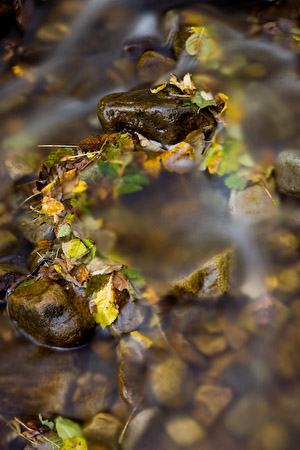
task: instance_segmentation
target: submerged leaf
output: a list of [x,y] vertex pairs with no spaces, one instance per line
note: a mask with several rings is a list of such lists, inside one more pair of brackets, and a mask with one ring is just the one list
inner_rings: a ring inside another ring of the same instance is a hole
[[122,184],[117,187],[117,193],[120,194],[128,194],[140,191],[142,190],[142,186],[138,184],[134,184],[132,183],[130,184]]
[[246,188],[247,182],[246,178],[239,176],[235,173],[233,173],[226,177],[224,182],[226,186],[230,189],[237,190],[242,190]]
[[95,298],[90,303],[94,318],[97,323],[103,328],[111,324],[115,321],[118,316],[119,312],[120,293],[114,285],[114,274],[111,274],[109,278],[98,293],[97,293]]
[[77,437],[83,437],[83,433],[80,426],[75,422],[69,419],[58,416],[55,420],[55,424],[58,436],[64,441],[68,439],[69,439]]
[[192,33],[187,40],[185,44],[185,46],[186,50],[189,55],[194,56],[200,53],[202,47],[207,36],[207,33],[205,27],[192,27],[191,29],[191,33]]

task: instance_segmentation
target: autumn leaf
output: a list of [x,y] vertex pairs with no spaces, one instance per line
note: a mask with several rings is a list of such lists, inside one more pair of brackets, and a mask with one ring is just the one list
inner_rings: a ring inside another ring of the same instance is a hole
[[59,201],[51,197],[47,196],[43,198],[42,203],[42,208],[39,212],[41,213],[39,214],[47,214],[50,216],[54,216],[61,213],[64,209],[64,205]]
[[87,190],[88,186],[86,182],[82,180],[79,180],[75,187],[73,188],[72,193],[77,193],[75,194],[81,193]]
[[114,285],[114,274],[111,274],[109,278],[98,293],[97,293],[95,298],[90,302],[90,308],[92,311],[95,321],[103,328],[111,324],[115,321],[118,316],[119,312],[120,292]]
[[156,178],[157,178],[160,172],[161,168],[161,163],[158,157],[153,157],[155,158],[150,158],[146,161],[143,164],[145,170],[152,176]]
[[112,261],[108,259],[104,259],[97,257],[95,257],[87,266],[89,271],[93,276],[97,275],[101,275],[110,274],[115,271],[117,272],[118,271],[122,269],[123,265],[114,261]]
[[170,150],[164,153],[160,158],[165,169],[170,172],[182,173],[186,173],[190,171],[194,166],[195,162],[194,155],[194,151],[192,146],[186,142],[182,141]]
[[186,50],[189,55],[194,56],[200,53],[202,47],[207,36],[207,32],[205,28],[206,27],[192,27],[190,31],[191,33],[185,44],[185,46]]
[[81,257],[87,253],[88,251],[87,247],[85,245],[80,239],[76,238],[62,244],[62,248],[64,255],[70,259],[77,259]]
[[151,93],[155,94],[165,89],[167,85],[166,83],[163,84],[155,88],[150,89]]
[[70,438],[64,441],[63,445],[61,446],[60,450],[88,450],[88,448],[86,440],[82,437],[73,437],[75,438]]
[[191,77],[191,73],[186,73],[183,78],[184,79],[180,80],[173,74],[171,74],[169,82],[169,84],[173,85],[179,88],[183,93],[188,94],[193,94],[196,90],[197,89]]

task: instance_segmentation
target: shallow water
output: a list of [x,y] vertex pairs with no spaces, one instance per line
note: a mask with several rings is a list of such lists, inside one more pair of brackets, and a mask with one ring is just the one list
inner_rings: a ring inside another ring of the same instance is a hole
[[[159,407],[159,411],[139,441],[124,440],[121,448],[150,449],[231,450],[292,450],[298,448],[300,425],[299,417],[300,399],[300,335],[299,200],[282,196],[277,204],[278,214],[273,220],[257,224],[231,220],[227,208],[229,190],[212,177],[201,172],[186,175],[164,174],[139,193],[111,203],[96,200],[92,207],[92,215],[103,220],[112,237],[111,245],[106,250],[118,255],[131,266],[139,268],[160,297],[167,294],[171,281],[190,272],[223,248],[235,244],[240,252],[239,296],[225,298],[217,305],[165,299],[159,304],[160,332],[154,337],[148,323],[139,327],[155,342],[134,379],[137,396],[144,385],[144,398],[136,402],[135,416],[144,409]],[[1,163],[2,191],[0,197],[7,218],[24,197],[15,193],[19,175],[15,168],[25,162],[29,168],[22,181],[31,181],[31,174],[47,156],[48,148],[36,148],[38,144],[77,144],[80,139],[101,131],[96,115],[96,104],[104,94],[148,85],[138,78],[134,62],[124,59],[121,48],[126,39],[143,35],[162,39],[163,13],[131,3],[119,2],[64,0],[40,9],[33,26],[22,37],[14,49],[14,56],[0,65]],[[228,13],[199,5],[181,13],[209,27],[222,54],[219,67],[202,62],[196,66],[184,56],[173,71],[179,76],[189,70],[206,80],[213,91],[226,93],[235,107],[229,123],[231,136],[242,138],[255,161],[273,163],[278,152],[285,148],[299,148],[299,48],[289,46],[287,36],[252,31],[248,18],[249,10]],[[100,331],[88,346],[70,351],[57,351],[37,346],[16,330],[10,321],[3,304],[0,317],[0,372],[1,414],[8,420],[16,416],[25,421],[41,413],[46,417],[61,415],[83,422],[101,410],[111,412],[124,425],[132,409],[119,396],[118,385],[117,338]],[[183,370],[184,382],[177,396],[186,396],[186,401],[162,402],[154,389],[155,368],[170,358],[181,361],[181,368],[161,369],[162,384],[172,384],[172,374]],[[24,447],[23,440],[7,443],[7,432],[5,426],[1,431],[3,449]],[[30,250],[25,243],[13,257],[14,262],[22,262]],[[197,423],[198,439],[180,441],[177,435],[192,433]],[[206,386],[222,388],[209,397],[204,396]],[[177,419],[186,426],[181,434],[176,428]],[[266,15],[271,24],[275,19],[271,9]],[[223,408],[217,401],[225,396]],[[193,421],[192,432],[186,418]],[[4,221],[3,227],[11,227],[11,223]],[[16,161],[15,167],[11,168],[10,160]],[[269,296],[273,307],[267,308]],[[213,409],[220,407],[219,415]]]

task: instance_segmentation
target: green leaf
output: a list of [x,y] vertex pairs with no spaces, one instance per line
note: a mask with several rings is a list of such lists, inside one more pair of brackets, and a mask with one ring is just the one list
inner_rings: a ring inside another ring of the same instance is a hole
[[53,430],[54,426],[54,422],[52,421],[46,420],[48,419],[43,419],[41,414],[38,415],[40,416],[38,416],[41,423],[41,424],[46,426],[50,429]]
[[206,93],[203,91],[201,92],[197,91],[195,95],[191,98],[191,102],[197,105],[199,109],[202,109],[209,106],[215,106],[217,105],[216,102],[210,93]]
[[117,178],[119,177],[118,170],[119,165],[115,163],[106,162],[102,161],[98,161],[97,165],[101,172],[104,176],[108,176],[112,177]]
[[140,286],[141,287],[145,286],[146,284],[145,278],[143,276],[140,270],[136,268],[131,268],[125,267],[121,269],[120,272],[128,278],[132,280],[135,280]]
[[17,286],[20,287],[22,287],[20,286],[25,287],[31,285],[36,281],[36,278],[28,278],[30,279],[26,279]]
[[62,246],[63,251],[66,256],[71,259],[76,259],[82,256],[88,252],[87,248],[83,242],[79,239],[77,238],[65,243],[63,243]]
[[240,166],[239,162],[238,157],[242,149],[241,143],[238,141],[228,141],[224,143],[222,151],[223,155],[217,171],[218,175],[222,176],[238,170]]
[[58,148],[54,150],[49,154],[47,159],[46,162],[47,165],[52,166],[55,164],[59,163],[64,157],[69,156],[73,156],[74,154],[74,150],[69,148]]
[[90,307],[93,312],[94,320],[103,328],[113,323],[118,316],[119,312],[120,292],[114,287],[113,280],[114,275],[112,273],[109,278],[98,293],[97,293],[95,298],[90,303]]
[[226,186],[230,189],[237,190],[241,190],[245,189],[247,182],[246,178],[236,175],[238,174],[233,173],[226,177],[224,182]]
[[142,190],[142,186],[137,184],[123,184],[117,187],[117,192],[120,194],[128,194],[140,191]]
[[69,439],[65,440],[60,450],[88,450],[88,448],[86,440],[82,437],[76,437]]
[[64,238],[70,236],[72,234],[72,230],[69,224],[67,223],[65,223],[65,224],[61,226],[57,235],[58,238]]
[[124,175],[122,178],[123,182],[127,184],[136,184],[145,185],[149,184],[149,182],[148,178],[143,175],[139,174],[127,174],[129,175]]
[[55,424],[58,436],[64,441],[68,439],[74,438],[77,437],[83,437],[83,433],[80,426],[75,422],[69,419],[58,416],[55,420]]

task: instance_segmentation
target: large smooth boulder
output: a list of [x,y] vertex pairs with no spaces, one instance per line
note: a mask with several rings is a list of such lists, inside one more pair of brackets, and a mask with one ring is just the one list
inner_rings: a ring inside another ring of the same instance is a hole
[[46,346],[67,348],[76,347],[82,345],[89,341],[93,334],[95,325],[93,319],[88,310],[88,306],[83,299],[69,293],[59,284],[51,284],[43,279],[41,279],[28,286],[21,285],[17,287],[9,298],[8,307],[9,313],[12,319],[17,323],[18,327],[24,331],[38,342]]
[[138,132],[150,139],[161,142],[163,145],[174,144],[183,140],[187,134],[196,129],[201,129],[208,136],[215,128],[216,122],[211,112],[206,108],[199,110],[197,106],[190,105],[186,106],[182,98],[167,96],[161,93],[154,94],[148,89],[121,93],[116,93],[108,95],[101,99],[98,104],[98,116],[104,132],[111,133],[125,130]]
[[275,170],[276,178],[276,183],[278,190],[288,195],[300,196],[300,150],[287,150],[280,152],[276,160]]

